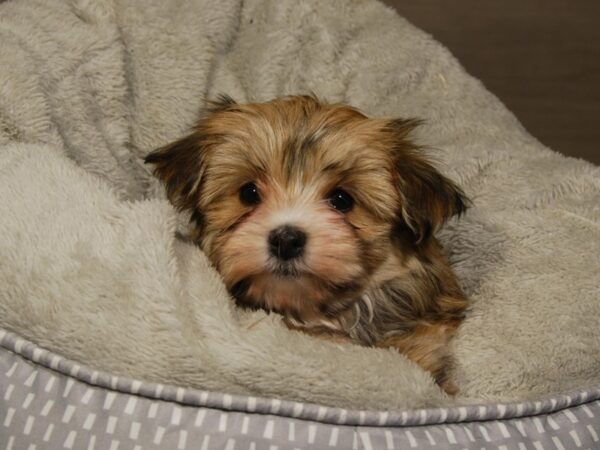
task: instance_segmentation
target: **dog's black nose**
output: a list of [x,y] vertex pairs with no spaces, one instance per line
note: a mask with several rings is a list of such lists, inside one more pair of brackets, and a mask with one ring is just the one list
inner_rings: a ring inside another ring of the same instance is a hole
[[307,238],[306,234],[299,228],[287,225],[285,225],[271,231],[268,238],[269,250],[272,255],[282,260],[287,261],[298,257],[303,254]]

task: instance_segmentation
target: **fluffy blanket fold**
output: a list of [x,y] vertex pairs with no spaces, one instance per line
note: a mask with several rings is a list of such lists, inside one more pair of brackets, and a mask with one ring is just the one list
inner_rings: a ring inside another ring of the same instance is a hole
[[[54,351],[94,367],[147,380],[222,391],[371,409],[408,408],[487,400],[516,400],[600,383],[600,169],[588,163],[559,156],[529,136],[510,112],[463,69],[443,47],[376,1],[206,0],[132,0],[19,0],[0,4],[0,325]],[[284,329],[277,317],[238,311],[200,250],[175,239],[178,218],[142,161],[147,152],[181,135],[194,123],[202,98],[225,92],[242,102],[310,91],[332,101],[347,102],[374,116],[420,117],[427,122],[416,135],[419,143],[431,149],[441,168],[460,184],[475,203],[467,216],[444,229],[441,238],[473,307],[453,344],[460,396],[446,397],[426,373],[394,351],[335,345]]]

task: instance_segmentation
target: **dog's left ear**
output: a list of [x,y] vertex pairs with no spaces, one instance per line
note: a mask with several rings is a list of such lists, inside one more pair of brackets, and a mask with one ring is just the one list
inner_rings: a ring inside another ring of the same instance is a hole
[[172,204],[181,210],[189,210],[194,213],[198,213],[197,207],[203,174],[206,166],[207,150],[210,145],[211,138],[206,131],[205,123],[215,114],[235,108],[237,104],[232,98],[222,93],[214,100],[205,100],[203,111],[203,117],[190,134],[172,143],[166,145],[152,152],[145,157],[145,163],[154,165],[153,174],[164,183],[168,197]]
[[439,172],[421,153],[418,146],[411,143],[408,136],[413,129],[420,124],[418,120],[410,120],[398,119],[390,122],[387,127],[394,133],[395,174],[401,201],[399,219],[414,235],[416,244],[424,242],[450,218],[455,215],[464,213],[469,205],[469,201],[461,189],[454,183]]
[[205,158],[202,135],[196,131],[174,142],[156,150],[146,156],[145,163],[154,165],[153,174],[164,183],[168,198],[172,204],[181,210],[195,210],[197,206],[199,191],[205,165]]

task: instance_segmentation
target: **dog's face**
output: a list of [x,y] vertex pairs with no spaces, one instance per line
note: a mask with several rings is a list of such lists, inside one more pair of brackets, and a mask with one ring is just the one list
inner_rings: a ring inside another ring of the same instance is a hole
[[406,137],[415,125],[415,121],[370,119],[351,107],[325,104],[312,97],[296,96],[265,103],[238,105],[228,98],[221,99],[190,135],[149,155],[145,161],[155,165],[155,174],[165,182],[169,198],[179,209],[191,211],[194,225],[193,235],[221,274],[229,290],[240,303],[276,311],[302,321],[334,316],[351,306],[392,253],[398,249],[397,234],[408,232],[415,245],[425,242],[433,231],[452,215],[465,209],[461,191],[428,164]]

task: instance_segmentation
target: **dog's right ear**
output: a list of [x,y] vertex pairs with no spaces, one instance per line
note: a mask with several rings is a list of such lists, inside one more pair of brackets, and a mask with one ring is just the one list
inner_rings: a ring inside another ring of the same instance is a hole
[[154,165],[153,174],[165,184],[167,196],[172,204],[181,210],[195,210],[198,202],[198,196],[205,165],[205,156],[203,146],[203,139],[200,133],[196,131],[189,135],[156,150],[146,156],[145,163]]

